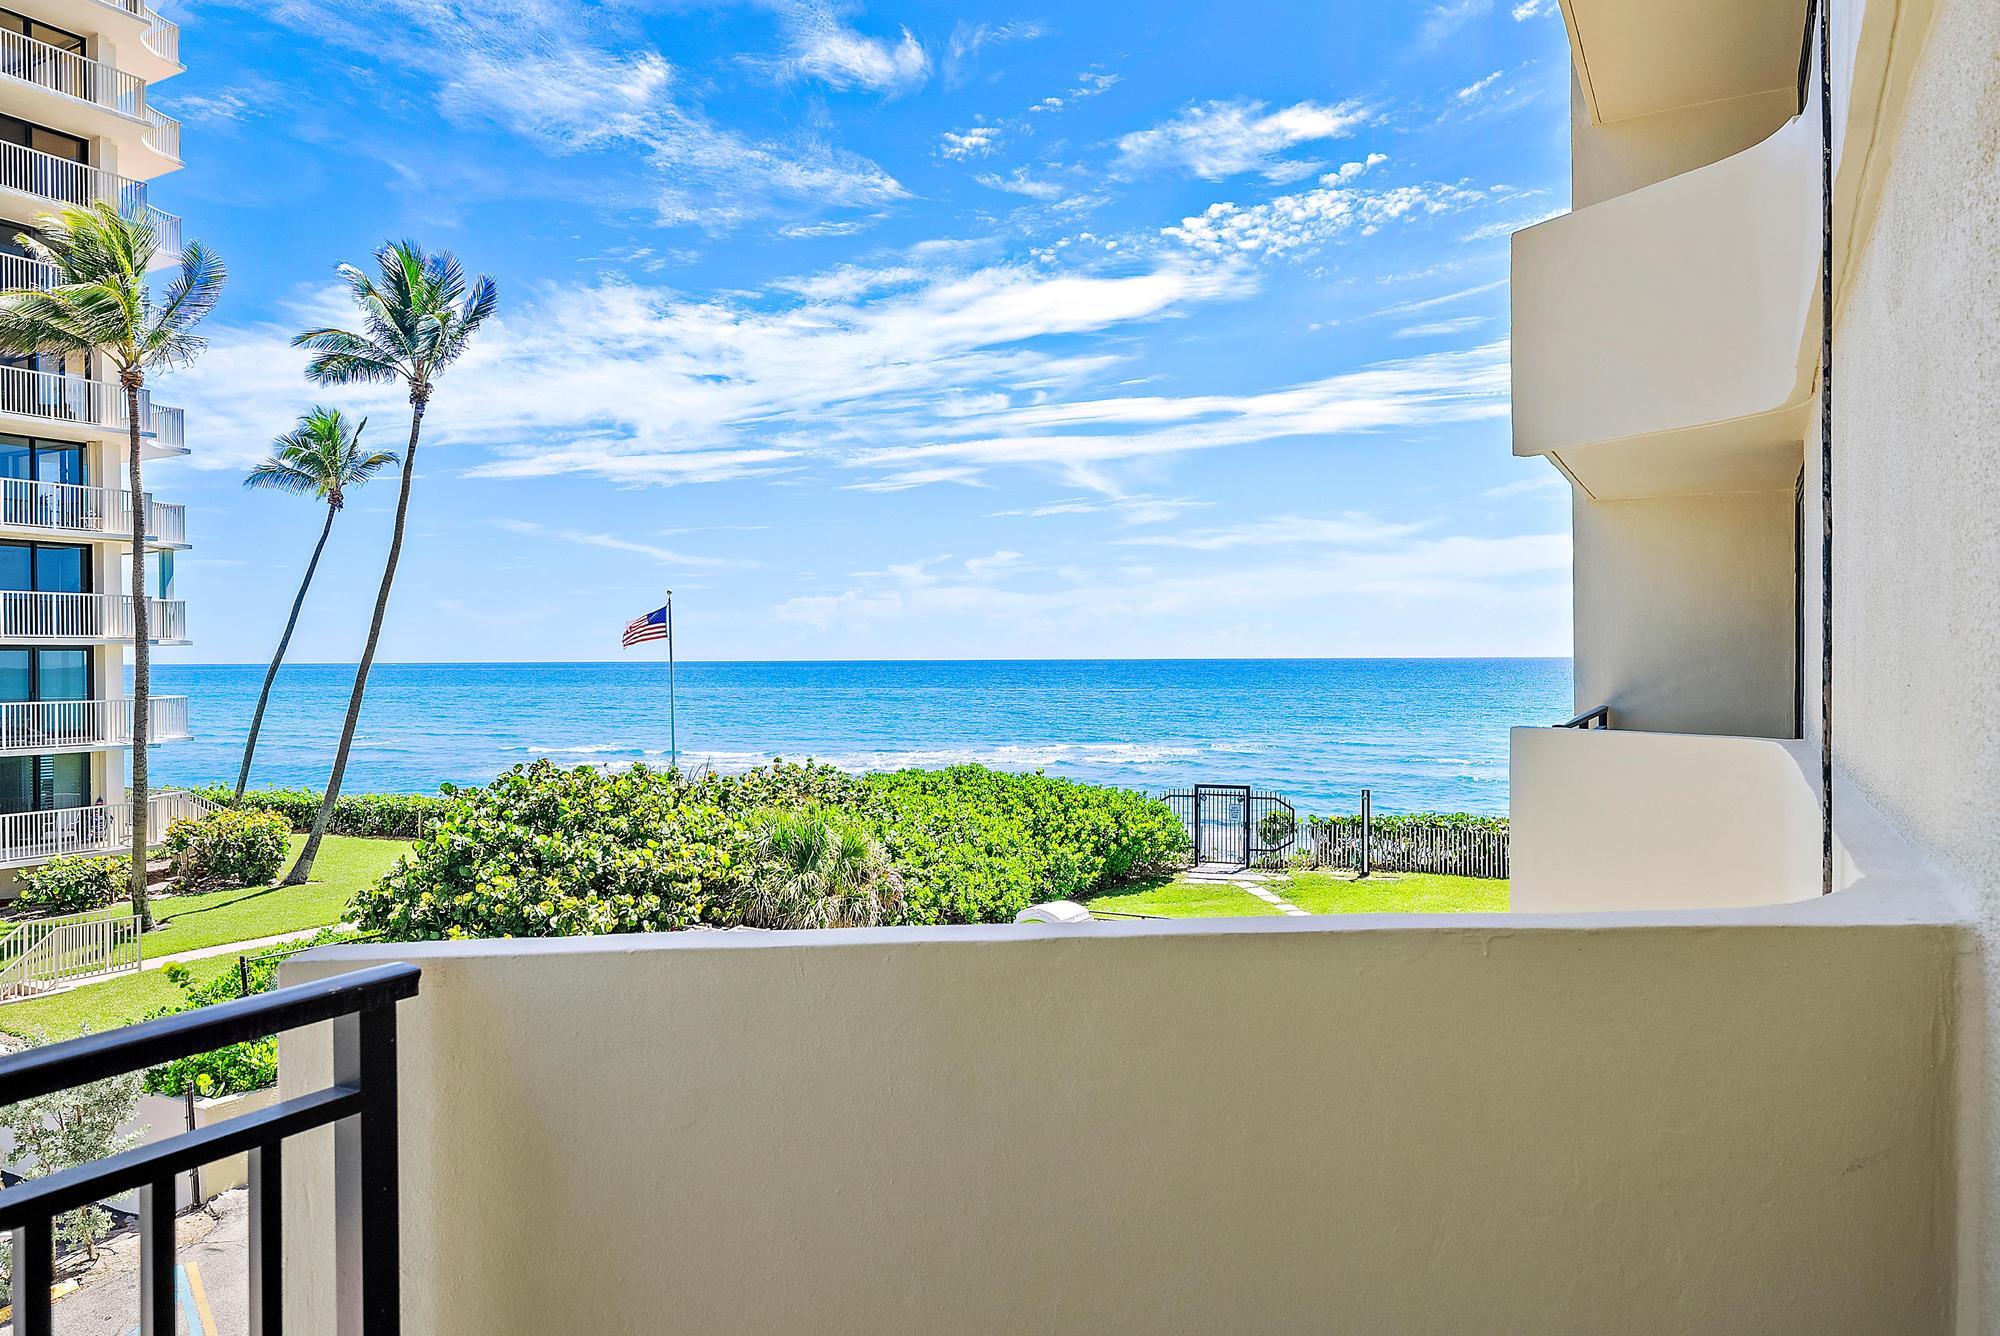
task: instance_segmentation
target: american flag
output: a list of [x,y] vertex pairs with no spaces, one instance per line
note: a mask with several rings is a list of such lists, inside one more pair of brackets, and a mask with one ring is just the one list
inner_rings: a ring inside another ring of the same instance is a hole
[[623,645],[628,648],[649,641],[669,638],[667,609],[662,607],[632,620],[624,630]]

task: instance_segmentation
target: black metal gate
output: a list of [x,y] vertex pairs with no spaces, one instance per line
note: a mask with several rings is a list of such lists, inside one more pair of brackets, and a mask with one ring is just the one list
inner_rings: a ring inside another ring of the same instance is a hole
[[1252,791],[1249,786],[1229,785],[1196,785],[1193,790],[1193,809],[1192,834],[1196,866],[1248,867],[1252,855]]

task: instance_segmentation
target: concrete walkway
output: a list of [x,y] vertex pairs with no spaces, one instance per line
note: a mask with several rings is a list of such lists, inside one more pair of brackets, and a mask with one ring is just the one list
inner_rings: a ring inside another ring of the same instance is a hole
[[1311,917],[1308,912],[1278,895],[1272,888],[1278,880],[1267,873],[1247,869],[1227,870],[1197,868],[1186,875],[1185,880],[1195,883],[1229,885],[1244,891],[1278,910],[1284,916]]

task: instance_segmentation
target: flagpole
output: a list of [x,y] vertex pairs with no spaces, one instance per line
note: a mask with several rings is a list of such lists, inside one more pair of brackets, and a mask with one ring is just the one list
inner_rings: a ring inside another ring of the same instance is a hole
[[670,768],[678,769],[677,726],[675,695],[675,662],[676,654],[674,642],[672,604],[673,591],[668,589],[666,599],[667,635],[669,654],[669,709],[670,731]]

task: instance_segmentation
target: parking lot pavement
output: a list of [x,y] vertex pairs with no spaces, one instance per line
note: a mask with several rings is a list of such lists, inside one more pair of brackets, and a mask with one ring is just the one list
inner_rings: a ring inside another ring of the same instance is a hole
[[[182,1218],[177,1228],[178,1332],[186,1336],[247,1336],[247,1196],[241,1189],[218,1197],[210,1204],[216,1218],[197,1212]],[[116,1239],[78,1288],[54,1301],[56,1328],[66,1336],[129,1336],[139,1329],[138,1248],[136,1234]],[[0,1336],[12,1336],[11,1324],[0,1324]]]

